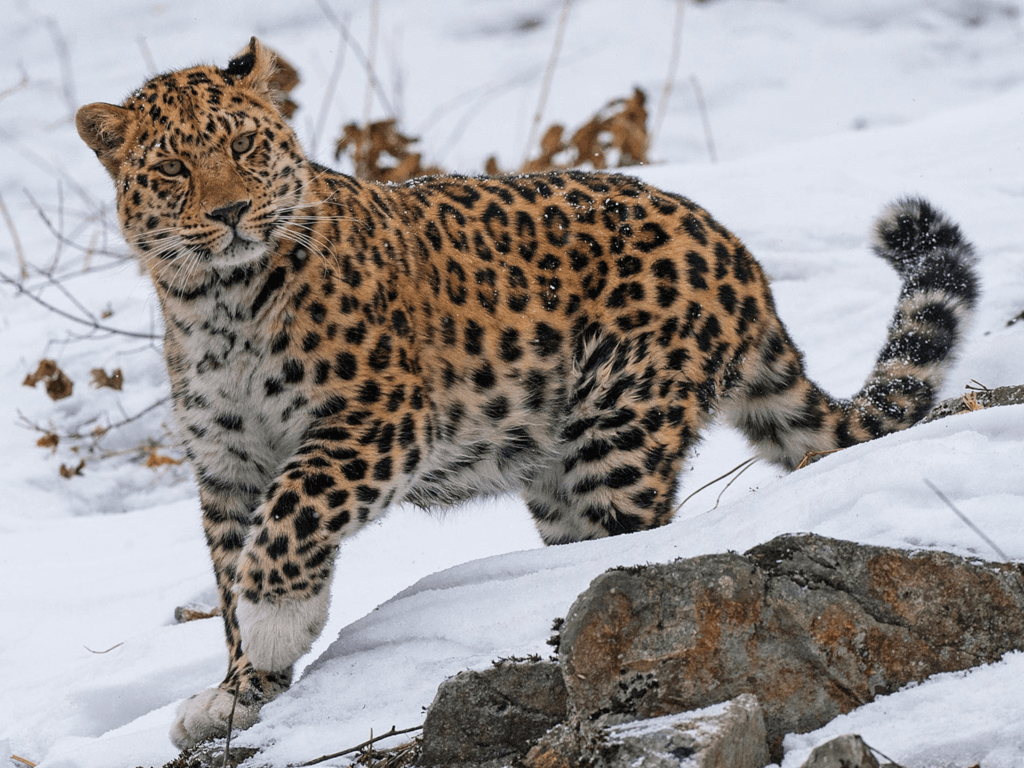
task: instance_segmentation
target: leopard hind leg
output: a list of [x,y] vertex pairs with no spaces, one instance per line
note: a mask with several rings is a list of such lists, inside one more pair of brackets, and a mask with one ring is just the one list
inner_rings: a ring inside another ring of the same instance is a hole
[[567,390],[567,400],[553,459],[525,483],[522,494],[545,544],[558,544],[598,538],[652,528],[667,523],[674,513],[677,478],[682,462],[710,419],[709,409],[679,400],[677,383],[659,363],[658,353],[645,337],[623,338],[608,332],[595,331],[581,339]]

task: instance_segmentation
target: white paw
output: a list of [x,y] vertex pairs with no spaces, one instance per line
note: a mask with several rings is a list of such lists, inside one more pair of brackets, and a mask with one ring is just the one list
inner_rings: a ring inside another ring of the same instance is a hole
[[329,601],[329,591],[325,588],[317,595],[305,600],[284,600],[274,603],[269,602],[251,603],[240,594],[235,612],[239,623],[243,651],[256,669],[271,671],[284,671],[310,649],[313,642],[319,635],[327,621]]
[[[206,690],[187,699],[179,707],[176,719],[171,729],[170,736],[172,743],[179,749],[186,749],[209,739],[226,736],[229,717],[231,713],[234,696],[229,692],[219,688]],[[260,708],[257,703],[244,704],[240,700],[235,706],[232,724],[233,729],[247,729],[256,722]]]

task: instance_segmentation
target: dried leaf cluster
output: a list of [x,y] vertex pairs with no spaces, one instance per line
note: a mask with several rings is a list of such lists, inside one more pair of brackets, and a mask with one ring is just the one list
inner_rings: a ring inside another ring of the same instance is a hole
[[[649,138],[647,124],[646,93],[637,87],[631,96],[610,101],[566,140],[566,128],[560,124],[553,124],[543,133],[539,155],[527,161],[517,172],[527,173],[589,166],[596,170],[646,163]],[[443,173],[445,169],[432,165],[424,165],[421,153],[415,151],[413,146],[419,139],[401,133],[394,118],[370,123],[362,127],[355,123],[346,124],[335,146],[335,160],[347,155],[351,159],[356,177],[383,182],[403,182],[419,176]],[[486,160],[485,171],[489,176],[504,173],[492,155]]]
[[[525,173],[590,166],[595,170],[648,163],[647,152],[649,141],[647,126],[646,94],[641,88],[635,88],[631,97],[611,100],[565,142],[565,126],[553,123],[544,133],[541,140],[541,152],[537,157],[527,161],[520,171]],[[487,160],[486,173],[493,175],[501,172],[494,157]]]
[[352,122],[344,126],[342,135],[336,143],[335,160],[346,154],[352,158],[356,176],[371,180],[385,182],[402,182],[419,176],[443,173],[442,169],[435,166],[423,166],[421,154],[410,150],[410,146],[418,142],[417,138],[406,136],[398,130],[396,120],[390,119],[371,123],[363,128]]
[[39,363],[35,372],[28,374],[23,382],[24,386],[33,387],[41,381],[45,384],[45,389],[48,396],[55,401],[70,397],[73,391],[73,382],[58,366],[53,359],[43,358]]

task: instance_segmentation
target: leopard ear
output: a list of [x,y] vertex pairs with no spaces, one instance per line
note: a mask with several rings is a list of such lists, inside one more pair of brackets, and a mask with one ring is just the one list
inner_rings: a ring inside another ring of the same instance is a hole
[[277,67],[276,56],[273,51],[263,46],[254,35],[246,47],[232,58],[224,70],[224,74],[237,79],[243,84],[255,91],[267,95],[272,95],[273,90],[271,82]]
[[130,110],[106,103],[94,103],[79,108],[76,117],[76,127],[81,138],[95,153],[112,177],[117,178],[118,162],[117,151],[124,143],[131,115]]

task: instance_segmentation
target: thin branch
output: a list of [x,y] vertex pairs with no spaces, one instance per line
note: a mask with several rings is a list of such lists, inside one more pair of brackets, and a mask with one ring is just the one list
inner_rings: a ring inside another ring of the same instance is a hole
[[370,739],[358,745],[333,754],[324,755],[309,761],[298,764],[301,767],[310,766],[355,752],[359,751],[377,742],[393,736],[406,734],[423,729],[423,725],[397,731],[395,726],[388,732]]
[[991,539],[947,498],[934,484],[925,478],[924,482],[956,515],[984,541],[990,546],[1003,561],[1009,561],[1010,559],[998,546],[995,542]]
[[83,646],[88,652],[98,655],[102,655],[110,652],[123,645],[123,641],[122,641],[107,649],[102,651],[96,651],[92,649],[87,646]]
[[685,503],[700,492],[712,485],[737,472],[741,474],[754,463],[758,461],[758,457],[750,458],[718,477],[706,483],[695,490],[680,502],[675,509],[673,514],[678,513]]
[[563,0],[562,12],[559,19],[552,51],[544,75],[536,111],[534,115],[520,167],[525,166],[534,145],[543,115],[558,57],[564,37],[571,5],[571,0]]
[[14,288],[19,294],[24,295],[41,306],[71,321],[88,327],[95,331],[121,335],[136,338],[152,340],[159,340],[159,335],[136,332],[110,326],[100,323],[95,320],[79,317],[57,307],[31,292],[19,281],[0,271],[0,282],[6,283]]
[[680,56],[683,26],[685,0],[676,0],[676,14],[673,30],[672,45],[668,69],[662,90],[648,145],[649,153],[660,134],[661,127],[667,112],[667,106],[674,88],[676,73]]
[[[19,411],[18,415],[24,425],[33,430],[45,434],[52,434],[63,440],[79,440],[104,436],[114,430],[134,422],[154,410],[167,404],[171,399],[169,395],[156,401],[135,414],[101,428],[103,433],[97,436],[95,432],[86,433],[75,431],[62,434],[38,425]],[[85,422],[86,425],[93,423],[97,416]]]
[[21,78],[18,83],[5,89],[0,92],[0,101],[17,92],[25,88],[29,83],[29,76],[20,63],[18,66],[21,73]]
[[3,217],[10,233],[14,246],[19,265],[20,275],[22,279],[28,279],[28,267],[20,240],[13,220],[1,195],[0,196],[0,213]]
[[717,160],[717,155],[706,104],[702,89],[696,75],[691,75],[690,78],[696,98],[705,134],[706,142],[711,162],[716,164]]
[[893,768],[904,768],[902,766],[879,750],[864,741],[865,746],[872,752],[876,754],[888,763]]
[[[368,37],[368,75],[374,75],[379,22],[379,0],[371,0],[370,7],[370,15]],[[367,126],[370,124],[370,117],[377,84],[376,76],[368,76],[367,78],[363,117],[363,124]]]
[[238,688],[236,687],[233,693],[232,705],[227,724],[227,733],[222,764],[222,768],[228,768],[229,752],[233,725],[233,720],[238,698]]
[[136,40],[142,57],[150,75],[155,75],[157,72],[157,68],[153,56],[145,37],[142,35],[137,35]]
[[735,475],[725,486],[719,494],[717,498],[714,506],[711,511],[712,511],[718,507],[722,497],[726,491],[730,488],[732,484],[742,476],[756,461],[756,459],[749,461],[746,466],[739,470]]
[[47,215],[44,208],[34,197],[29,190],[23,188],[23,192],[46,226],[61,246],[65,245],[88,255],[94,255],[98,254],[125,261],[131,260],[131,257],[125,254],[82,245],[67,237],[53,223]]
[[[313,132],[313,154],[315,154],[321,138],[325,129],[325,124],[329,109],[339,82],[344,63],[347,46],[344,35],[339,32],[339,43],[333,67],[321,102]],[[347,15],[344,24],[348,23]]]
[[78,102],[75,92],[73,77],[73,71],[67,42],[60,29],[58,22],[53,17],[46,17],[44,21],[51,38],[58,60],[61,72],[62,91],[68,111],[69,118],[73,121],[78,106]]
[[368,78],[372,80],[378,96],[389,117],[394,117],[396,113],[386,96],[379,82],[369,59],[357,42],[352,37],[349,31],[347,22],[339,18],[326,0],[317,0],[317,4],[331,24],[337,29],[359,60],[361,64],[366,70]]

